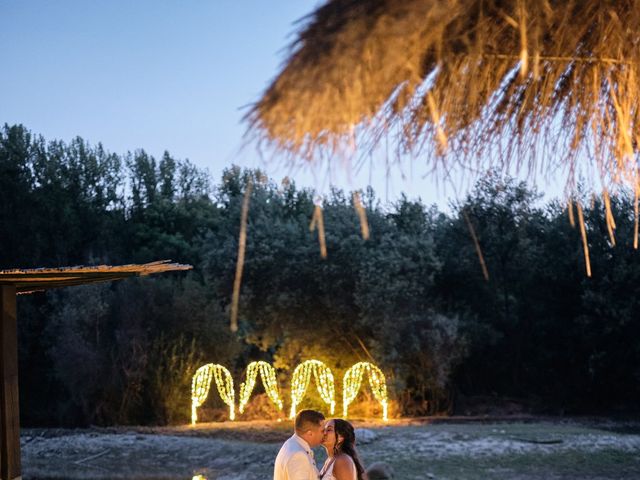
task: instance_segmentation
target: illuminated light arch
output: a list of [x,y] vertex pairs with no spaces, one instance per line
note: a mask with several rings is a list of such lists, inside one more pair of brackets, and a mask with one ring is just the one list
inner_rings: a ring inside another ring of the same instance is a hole
[[381,403],[383,410],[383,420],[388,421],[388,403],[386,379],[382,371],[376,366],[368,362],[359,362],[354,365],[345,373],[343,381],[343,417],[347,418],[349,404],[354,401],[361,387],[364,373],[368,374],[369,381],[373,394],[377,401]]
[[307,360],[297,366],[293,373],[291,381],[291,399],[292,403],[291,407],[290,418],[294,418],[296,414],[296,409],[304,397],[310,382],[311,376],[313,373],[320,396],[324,402],[330,405],[330,414],[333,415],[335,410],[335,387],[334,378],[331,369],[322,362],[318,360]]
[[194,425],[197,421],[197,408],[201,406],[207,398],[210,390],[212,379],[215,379],[216,386],[219,394],[224,403],[229,407],[229,416],[230,420],[235,420],[235,398],[233,378],[227,368],[218,364],[207,364],[197,369],[192,379],[192,404],[191,421]]
[[283,402],[282,402],[276,376],[276,371],[274,367],[268,363],[263,361],[251,362],[247,367],[245,381],[240,387],[239,408],[239,412],[243,413],[245,407],[249,400],[251,394],[254,390],[258,374],[260,375],[265,391],[268,397],[276,406],[279,410],[283,410]]

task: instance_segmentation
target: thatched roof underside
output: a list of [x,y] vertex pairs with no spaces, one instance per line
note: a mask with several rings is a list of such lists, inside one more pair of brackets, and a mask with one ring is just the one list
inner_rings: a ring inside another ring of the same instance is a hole
[[165,272],[190,270],[193,266],[173,263],[169,259],[145,264],[136,264],[117,266],[108,266],[104,265],[87,267],[83,266],[55,268],[17,269],[0,271],[0,285],[15,285],[17,293],[23,294],[55,288],[119,280],[137,276],[145,276]]
[[316,161],[328,155],[373,148],[390,135],[400,154],[423,155],[431,167],[457,165],[475,172],[500,167],[527,173],[556,171],[561,166],[571,192],[580,174],[593,181],[593,187],[637,181],[636,151],[640,138],[640,113],[638,102],[640,51],[640,0],[331,0],[306,19],[284,67],[248,115],[248,122],[264,144],[289,153],[294,160]]

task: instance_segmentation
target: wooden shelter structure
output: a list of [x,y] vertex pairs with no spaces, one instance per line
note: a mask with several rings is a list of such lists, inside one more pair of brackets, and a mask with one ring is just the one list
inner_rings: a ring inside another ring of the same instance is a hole
[[0,309],[1,313],[0,326],[0,480],[14,480],[21,479],[19,400],[16,295],[63,287],[118,280],[138,276],[146,276],[163,272],[189,270],[193,266],[173,263],[166,260],[144,264],[115,266],[107,266],[22,269],[4,270],[0,271]]

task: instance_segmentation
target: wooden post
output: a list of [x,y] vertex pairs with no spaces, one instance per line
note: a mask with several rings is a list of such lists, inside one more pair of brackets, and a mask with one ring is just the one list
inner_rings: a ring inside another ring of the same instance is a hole
[[0,309],[2,313],[0,324],[0,479],[5,480],[21,480],[20,435],[19,412],[18,379],[17,328],[16,301],[16,286],[1,286],[0,303]]

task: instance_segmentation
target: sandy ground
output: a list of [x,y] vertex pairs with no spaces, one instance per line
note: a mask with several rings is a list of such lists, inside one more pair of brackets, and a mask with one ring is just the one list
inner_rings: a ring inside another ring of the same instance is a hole
[[[449,419],[445,421],[393,421],[389,424],[357,422],[360,452],[365,464],[383,460],[395,468],[395,479],[485,479],[489,478],[520,479],[603,479],[640,478],[640,424],[627,422],[568,420],[474,421]],[[149,480],[154,479],[189,480],[197,474],[209,480],[270,479],[273,460],[282,441],[288,437],[291,427],[290,423],[238,422],[189,427],[92,429],[88,430],[24,430],[22,437],[24,479],[112,479]],[[325,454],[319,449],[316,457],[321,463]]]

